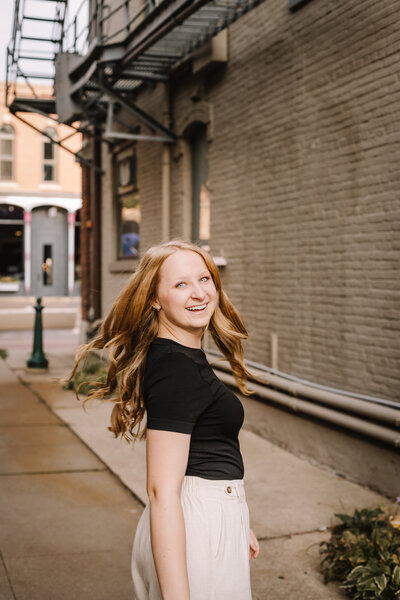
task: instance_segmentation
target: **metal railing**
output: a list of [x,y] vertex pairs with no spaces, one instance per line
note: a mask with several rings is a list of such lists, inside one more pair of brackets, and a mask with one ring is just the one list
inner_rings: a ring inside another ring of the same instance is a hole
[[[16,94],[15,89],[18,81],[24,82],[32,97],[37,98],[41,95],[35,90],[35,82],[40,81],[50,85],[54,84],[54,63],[56,54],[61,51],[85,56],[94,37],[101,46],[123,40],[134,30],[137,25],[163,2],[155,0],[115,0],[115,6],[110,6],[110,0],[82,0],[73,15],[69,15],[67,9],[67,0],[49,0],[53,6],[49,16],[45,17],[33,10],[34,0],[15,0],[14,9],[14,18],[11,39],[7,49],[6,66],[6,97]],[[27,72],[26,65],[43,65],[43,71]],[[47,27],[47,37],[43,37],[39,31]],[[28,35],[29,25],[35,25],[36,29]],[[30,42],[30,47],[26,47],[26,42]]]
[[45,14],[43,10],[38,9],[37,0],[15,0],[14,15],[11,40],[7,48],[6,63],[6,104],[9,105],[9,97],[17,95],[17,82],[24,82],[26,90],[24,94],[37,99],[42,94],[35,89],[35,85],[40,82],[50,86],[54,79],[54,63],[55,55],[60,51],[66,11],[66,0],[50,0],[48,9]]
[[[163,2],[155,0],[144,0],[140,3],[136,0],[122,0],[115,2],[114,8],[105,0],[97,0],[95,4],[89,0],[82,0],[73,18],[64,29],[62,45],[62,51],[85,55],[92,39],[97,38],[100,44],[104,45],[120,41],[132,32],[138,24]],[[90,13],[90,6],[94,4],[94,10]]]

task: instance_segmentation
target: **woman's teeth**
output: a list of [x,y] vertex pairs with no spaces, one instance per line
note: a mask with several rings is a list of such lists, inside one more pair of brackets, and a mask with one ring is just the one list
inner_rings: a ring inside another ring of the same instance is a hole
[[200,311],[205,309],[207,305],[205,304],[202,305],[194,307],[188,307],[187,310],[195,312],[196,311]]

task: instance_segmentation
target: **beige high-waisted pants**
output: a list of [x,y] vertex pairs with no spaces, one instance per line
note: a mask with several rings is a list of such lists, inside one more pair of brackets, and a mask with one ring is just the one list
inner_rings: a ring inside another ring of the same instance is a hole
[[[183,482],[181,496],[186,532],[186,543],[187,563],[190,591],[190,600],[251,600],[249,553],[249,514],[243,480],[211,480],[193,476],[185,476]],[[142,514],[137,527],[132,551],[132,575],[136,600],[163,600],[160,589],[151,548],[150,531],[150,511],[148,503]]]

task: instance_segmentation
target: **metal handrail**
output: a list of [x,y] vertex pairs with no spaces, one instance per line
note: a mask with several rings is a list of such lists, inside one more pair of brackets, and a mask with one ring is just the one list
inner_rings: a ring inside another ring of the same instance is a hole
[[[72,41],[68,47],[63,45],[64,51],[69,52],[77,51],[83,55],[87,47],[79,52],[79,40],[82,35],[86,33],[85,40],[87,44],[90,40],[92,27],[95,25],[95,30],[99,39],[102,44],[106,44],[124,32],[131,33],[133,24],[142,16],[146,16],[159,6],[152,0],[144,0],[143,6],[129,18],[129,0],[123,0],[109,12],[105,15],[105,10],[104,0],[98,0],[94,10],[87,23],[77,34],[76,29],[76,24],[78,15],[85,6],[88,10],[90,0],[82,0],[76,12],[73,20],[65,27],[64,31],[63,42],[71,32],[71,28],[75,29]],[[123,10],[127,11],[128,17],[123,27],[104,33],[107,23],[117,14]]]

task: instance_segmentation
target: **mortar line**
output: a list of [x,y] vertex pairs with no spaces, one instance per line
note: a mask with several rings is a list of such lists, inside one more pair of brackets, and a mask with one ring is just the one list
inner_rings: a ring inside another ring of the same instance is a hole
[[7,423],[3,423],[1,424],[0,425],[0,429],[4,427],[4,428],[17,427],[30,427],[28,428],[37,427],[64,427],[68,426],[64,423],[23,423],[19,424]]
[[16,472],[4,473],[0,473],[0,477],[16,476],[37,475],[45,475],[60,474],[79,473],[102,472],[106,471],[106,468],[95,468],[91,469],[84,469],[58,470],[40,471]]
[[13,600],[17,600],[17,599],[12,583],[6,564],[2,553],[0,550],[0,560],[3,566],[12,594],[13,598]]
[[282,539],[289,539],[295,536],[299,536],[304,535],[315,533],[323,533],[330,532],[334,526],[327,526],[323,528],[324,529],[319,528],[297,532],[290,533],[273,536],[269,536],[257,537],[258,541],[272,541]]
[[33,557],[36,558],[40,558],[50,556],[50,557],[59,556],[71,556],[92,554],[107,553],[113,552],[114,551],[113,547],[100,550],[84,550],[76,552],[72,551],[71,552],[67,551],[63,552],[46,552],[23,555],[17,554],[13,556],[13,559],[19,560],[22,559],[28,559]]

